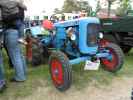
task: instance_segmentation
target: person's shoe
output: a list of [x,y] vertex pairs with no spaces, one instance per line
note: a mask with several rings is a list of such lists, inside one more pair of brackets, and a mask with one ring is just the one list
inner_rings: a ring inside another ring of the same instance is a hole
[[0,93],[3,93],[6,88],[6,84],[5,81],[0,81]]
[[27,43],[23,38],[19,38],[21,39],[18,39],[18,42],[22,44],[27,45]]
[[24,82],[24,79],[23,81],[19,81],[14,78],[13,78],[9,80],[11,81],[9,82],[17,82],[15,83],[20,82]]
[[7,87],[5,83],[0,89],[0,93],[3,93],[6,89]]

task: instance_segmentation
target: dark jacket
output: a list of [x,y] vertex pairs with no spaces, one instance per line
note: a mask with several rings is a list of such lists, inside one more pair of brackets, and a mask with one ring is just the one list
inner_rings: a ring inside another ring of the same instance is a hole
[[1,12],[2,20],[4,24],[4,25],[9,26],[14,26],[14,21],[18,19],[19,19],[23,20],[24,18],[24,10],[26,10],[26,6],[20,2],[8,0],[0,0],[0,4]]

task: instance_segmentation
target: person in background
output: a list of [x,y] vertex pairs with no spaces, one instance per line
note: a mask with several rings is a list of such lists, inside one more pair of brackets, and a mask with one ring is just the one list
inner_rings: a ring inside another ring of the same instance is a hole
[[48,34],[53,33],[51,32],[54,28],[54,25],[52,21],[47,20],[43,20],[42,25],[43,29],[43,33],[46,35],[50,35]]
[[[22,29],[23,32],[23,28],[21,28],[21,24],[22,26],[21,20],[22,16],[21,16],[22,14],[20,10],[20,8],[24,10],[25,8],[25,7],[21,2],[10,0],[1,0],[0,2],[0,6],[2,18],[2,24],[4,29],[3,33],[4,39],[4,46],[8,49],[6,49],[9,54],[9,58],[11,59],[11,63],[13,64],[13,68],[15,69],[15,76],[9,81],[14,82],[24,82],[26,79],[26,65],[25,60],[22,54],[21,48],[19,42],[18,42],[21,37],[20,38],[21,34],[20,29]],[[4,74],[3,65],[1,49],[0,50],[0,89],[2,90],[5,85],[5,81]]]
[[65,15],[62,15],[61,18],[60,22],[61,20],[61,22],[65,21]]

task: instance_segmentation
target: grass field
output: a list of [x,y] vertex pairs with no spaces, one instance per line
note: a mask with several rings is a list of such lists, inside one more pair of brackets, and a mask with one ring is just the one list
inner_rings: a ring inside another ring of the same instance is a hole
[[[41,95],[41,97],[44,95],[44,98],[39,100],[57,100],[59,99],[52,99],[47,95],[51,95],[51,93],[55,94],[55,98],[57,97],[60,93],[56,90],[51,82],[50,73],[49,75],[48,65],[42,65],[35,68],[31,67],[31,65],[28,65],[28,78],[26,82],[22,83],[11,83],[8,81],[11,77],[13,74],[13,70],[9,69],[9,66],[7,62],[7,58],[5,55],[5,60],[4,60],[6,68],[6,77],[8,85],[7,85],[8,87],[4,93],[0,94],[0,100],[38,100],[40,99],[35,99],[36,95]],[[83,67],[84,65],[84,63],[82,63],[78,65],[74,65],[73,68],[73,81],[71,89],[67,91],[67,95],[72,95],[71,94],[71,93],[79,91],[83,91],[83,93],[86,89],[87,88],[92,86],[96,88],[101,89],[99,88],[108,89],[105,87],[108,87],[112,85],[114,80],[117,81],[122,80],[120,79],[127,78],[132,79],[133,75],[133,49],[129,54],[125,56],[125,63],[123,67],[117,74],[113,74],[109,72],[105,71],[101,68],[97,71],[84,71]],[[36,92],[39,88],[41,92],[43,90],[44,94],[36,94]],[[61,94],[62,95],[64,96],[61,97],[65,97],[67,98],[67,96],[65,96],[65,94]],[[28,97],[33,97],[33,99],[32,99]],[[66,99],[61,99],[64,100],[68,100]],[[51,99],[48,99],[49,97]],[[44,93],[47,92],[49,93]],[[101,100],[103,99],[98,99]],[[112,100],[114,99],[109,99]],[[45,99],[46,97],[47,99]]]

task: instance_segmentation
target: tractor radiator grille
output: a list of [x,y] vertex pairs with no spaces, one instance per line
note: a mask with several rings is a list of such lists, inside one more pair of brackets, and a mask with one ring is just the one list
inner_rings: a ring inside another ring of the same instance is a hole
[[100,29],[100,25],[98,24],[88,24],[87,29],[87,42],[88,46],[93,46],[97,45],[98,41],[98,36]]

